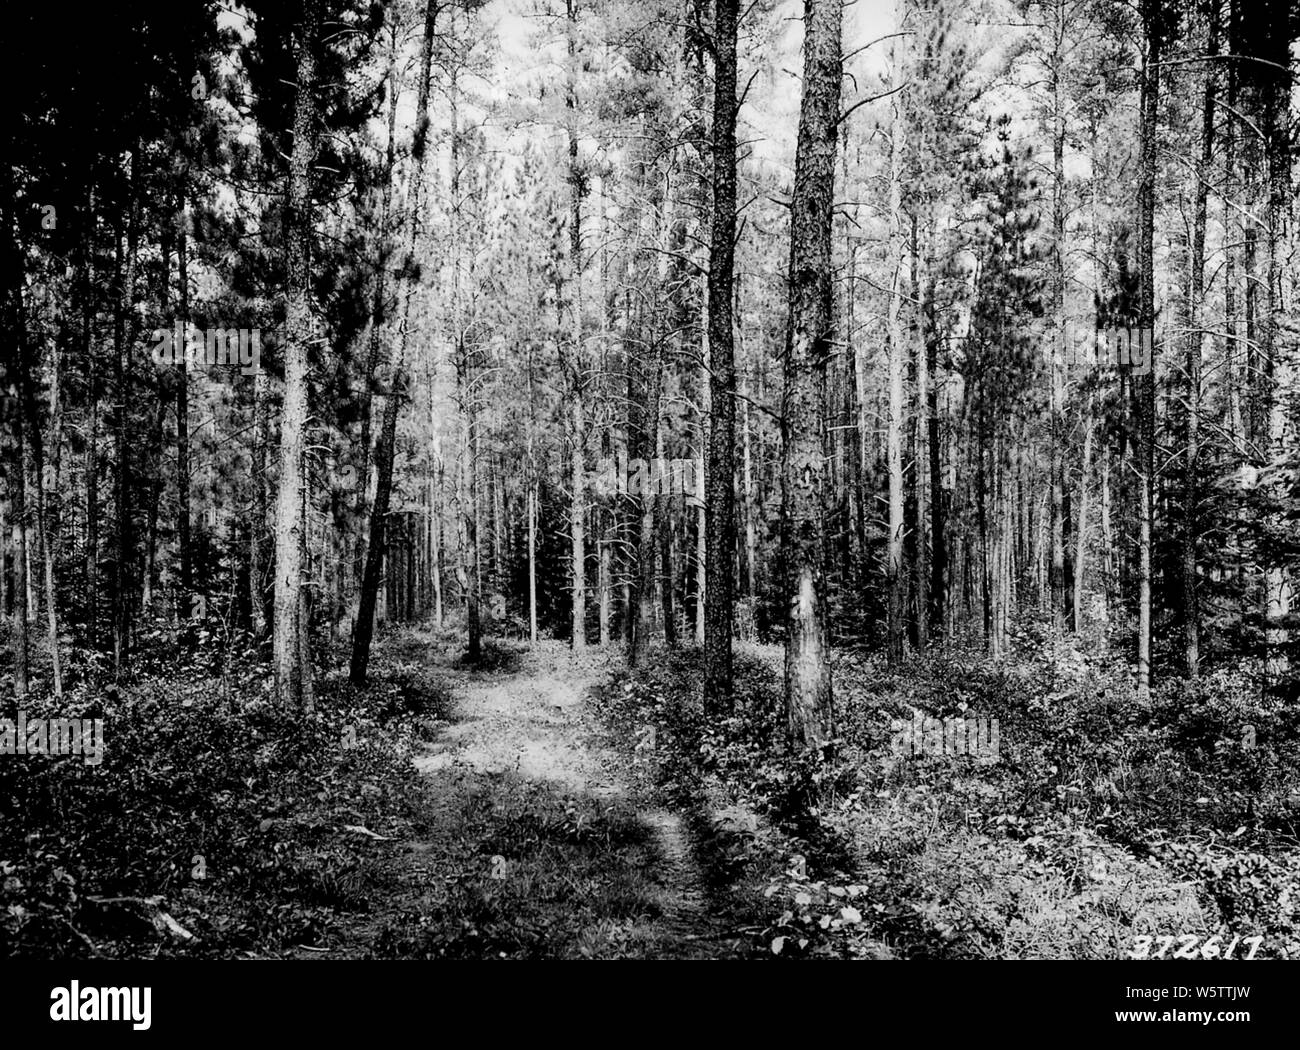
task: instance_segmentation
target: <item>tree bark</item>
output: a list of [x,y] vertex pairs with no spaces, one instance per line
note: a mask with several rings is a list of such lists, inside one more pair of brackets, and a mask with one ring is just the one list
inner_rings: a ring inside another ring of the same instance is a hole
[[[193,589],[190,490],[190,460],[188,382],[188,353],[178,352],[173,362],[176,370],[175,404],[177,455],[176,466],[177,488],[177,531],[179,574],[177,601],[177,619],[180,624],[187,624],[191,617],[191,597]],[[190,321],[188,271],[188,201],[183,188],[180,194],[178,254],[178,283],[181,329],[184,339],[188,339]],[[190,637],[190,631],[183,631],[186,637]],[[255,594],[252,603],[257,604]]]
[[785,696],[789,742],[794,749],[824,746],[833,736],[832,695],[828,647],[829,632],[824,575],[823,488],[826,470],[821,421],[823,381],[832,345],[832,275],[831,240],[842,67],[841,40],[842,7],[840,0],[804,0],[803,86],[797,139],[789,263],[790,307],[784,379],[782,473],[783,490],[782,539],[788,607],[785,646]]
[[[115,459],[116,555],[114,571],[113,633],[114,675],[117,680],[124,672],[129,653],[132,624],[132,607],[130,596],[133,586],[134,543],[132,526],[131,479],[128,446],[129,415],[131,400],[128,352],[135,334],[134,288],[138,238],[137,207],[133,201],[128,208],[124,248],[121,230],[115,232],[115,273],[118,285],[115,290],[113,382],[114,396],[113,435]],[[133,193],[140,158],[133,148],[128,154],[131,170],[128,181]]]
[[570,428],[571,450],[570,478],[571,490],[570,514],[571,574],[571,645],[576,651],[586,647],[585,526],[585,433],[583,347],[581,234],[582,200],[585,193],[585,177],[579,164],[578,149],[576,65],[577,61],[577,27],[576,0],[566,0],[568,64],[566,102],[571,126],[567,129],[570,191],[569,242],[569,275],[571,299],[571,355]]
[[[405,360],[411,301],[409,279],[404,297],[399,349],[389,371],[389,382],[376,457],[377,476],[375,501],[372,509],[349,673],[352,682],[359,685],[365,683],[374,624],[375,611],[386,554],[397,422],[407,383]],[[409,256],[414,257],[419,229],[425,146],[427,139],[427,114],[434,22],[437,8],[433,0],[428,0],[417,103],[417,127],[412,153]],[[380,344],[382,317],[383,276],[386,265],[385,253],[381,253],[379,285],[371,346],[373,362]],[[393,93],[389,119],[389,142],[387,182],[391,182],[397,84],[394,77],[389,87]],[[392,187],[385,187],[384,231],[387,232],[388,197]],[[453,173],[453,202],[456,198],[456,179]],[[453,168],[457,162],[453,141]]]
[[275,519],[275,584],[273,638],[273,665],[277,698],[282,705],[307,709],[310,702],[310,651],[305,652],[300,626],[304,534],[304,446],[308,407],[309,352],[313,329],[311,297],[312,169],[315,157],[316,111],[316,45],[319,0],[304,0],[297,61],[297,84],[285,219],[287,300],[283,351],[285,384],[281,416],[278,489]]
[[705,526],[706,536],[704,618],[704,698],[707,712],[728,715],[733,706],[732,625],[734,613],[734,555],[736,543],[735,477],[735,427],[734,292],[733,283],[736,218],[737,25],[739,0],[715,0],[713,44],[715,57],[712,135],[712,224],[708,279],[709,400],[708,459],[705,471]]
[[[1267,416],[1267,456],[1272,465],[1286,462],[1293,443],[1294,430],[1291,413],[1292,353],[1283,335],[1285,317],[1283,288],[1284,228],[1291,191],[1290,114],[1292,94],[1290,13],[1284,0],[1273,0],[1268,4],[1267,59],[1271,62],[1263,76],[1265,95],[1263,121],[1266,179],[1266,268],[1265,311],[1261,328],[1260,348],[1264,367],[1264,403]],[[1271,549],[1265,559],[1265,675],[1270,682],[1278,682],[1289,670],[1289,629],[1293,592],[1289,571],[1282,557]],[[1269,513],[1269,528],[1281,535],[1287,530],[1285,514],[1281,509]],[[1286,486],[1273,483],[1271,495],[1275,507],[1283,506],[1289,494]]]
[[1053,313],[1050,390],[1051,559],[1049,577],[1050,602],[1053,622],[1059,630],[1065,625],[1066,604],[1063,441],[1064,351],[1066,337],[1065,264],[1066,189],[1064,164],[1065,128],[1063,69],[1065,42],[1065,0],[1054,0],[1050,68],[1052,107],[1052,140],[1053,162],[1052,201],[1051,291]]
[[[903,660],[905,641],[904,508],[904,479],[902,459],[902,443],[904,400],[904,344],[901,318],[903,273],[905,249],[902,220],[902,190],[905,138],[903,106],[896,93],[891,100],[889,196],[889,243],[888,256],[892,274],[888,305],[888,412],[886,450],[888,481],[888,535],[886,549],[885,573],[888,590],[887,623],[887,655],[891,665],[898,665]],[[903,75],[900,63],[900,47],[892,45],[894,82],[902,84]],[[899,27],[904,24],[906,4],[901,0],[896,6]]]
[[1140,437],[1136,469],[1139,494],[1139,615],[1137,649],[1137,695],[1140,703],[1149,703],[1152,611],[1152,535],[1154,520],[1154,468],[1156,396],[1155,373],[1156,344],[1154,333],[1155,304],[1154,257],[1154,229],[1157,128],[1162,25],[1161,10],[1162,0],[1142,0],[1144,50],[1142,55],[1139,124],[1140,149],[1138,199],[1139,320],[1140,338],[1149,338],[1148,373],[1137,377]]
[[928,499],[929,495],[928,474],[930,468],[928,414],[929,386],[929,360],[926,350],[927,341],[922,268],[921,226],[914,211],[910,220],[910,287],[914,305],[911,343],[915,383],[913,419],[910,434],[912,449],[911,485],[914,510],[914,522],[911,549],[913,566],[911,574],[915,605],[914,641],[918,652],[924,652],[929,648],[930,622],[929,612],[931,574],[930,563]]
[[[1202,356],[1204,343],[1203,322],[1205,295],[1205,249],[1209,182],[1212,168],[1216,108],[1215,63],[1211,61],[1206,68],[1202,112],[1200,159],[1197,168],[1188,302],[1187,371],[1188,386],[1182,557],[1182,572],[1185,668],[1187,677],[1195,679],[1199,674],[1200,634],[1198,582],[1198,518]],[[1211,0],[1205,5],[1210,20],[1207,54],[1217,56],[1219,48],[1218,18],[1219,0]]]

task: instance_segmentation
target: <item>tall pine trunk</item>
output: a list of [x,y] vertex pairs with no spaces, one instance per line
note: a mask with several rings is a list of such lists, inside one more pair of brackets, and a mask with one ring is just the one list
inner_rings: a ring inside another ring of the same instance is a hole
[[[377,601],[385,558],[398,415],[406,390],[405,360],[411,301],[411,283],[408,278],[405,289],[399,348],[389,371],[388,388],[376,457],[377,476],[375,501],[371,511],[360,598],[348,676],[356,685],[365,683]],[[417,123],[412,152],[409,257],[414,258],[420,224],[421,192],[427,131],[427,111],[433,35],[436,8],[434,0],[428,0],[416,111]],[[371,366],[373,371],[382,333],[384,276],[387,260],[385,251],[381,251],[371,350]],[[390,102],[387,182],[391,183],[397,85],[394,64],[390,68],[392,98]],[[391,186],[386,184],[383,207],[383,232],[386,237]]]
[[[190,492],[190,459],[188,381],[188,354],[178,347],[174,362],[176,370],[175,406],[176,422],[177,534],[179,565],[179,576],[176,613],[178,622],[184,624],[191,618],[191,595],[193,591]],[[184,339],[188,338],[190,320],[188,262],[188,227],[189,217],[186,190],[182,188],[179,197],[178,283],[181,329]],[[253,594],[253,604],[257,605],[257,595]]]
[[1050,421],[1051,551],[1049,586],[1052,622],[1059,628],[1063,626],[1067,615],[1066,600],[1064,499],[1065,495],[1063,456],[1064,350],[1066,338],[1065,263],[1066,188],[1064,163],[1065,127],[1063,71],[1065,40],[1065,0],[1054,0],[1050,70],[1052,105],[1052,148],[1053,154],[1051,267],[1052,337],[1050,383]]
[[1154,522],[1156,373],[1154,253],[1154,229],[1157,128],[1162,25],[1161,10],[1162,0],[1142,0],[1144,47],[1140,72],[1139,149],[1138,204],[1139,320],[1140,337],[1150,339],[1146,375],[1136,376],[1139,429],[1136,470],[1139,499],[1139,614],[1137,648],[1137,699],[1144,704],[1150,701],[1150,676],[1152,613],[1152,535]]
[[785,696],[789,742],[794,749],[825,746],[833,734],[832,691],[828,651],[829,631],[824,572],[823,488],[826,472],[822,430],[824,377],[832,346],[832,273],[831,240],[842,67],[841,40],[842,0],[804,0],[803,87],[797,140],[789,264],[790,309],[784,379],[782,471],[783,494],[782,543],[788,605],[785,646]]
[[303,571],[305,470],[304,447],[308,408],[308,358],[313,329],[311,304],[312,174],[315,153],[316,81],[315,47],[318,24],[318,0],[305,0],[299,36],[296,93],[285,221],[287,297],[284,346],[284,391],[281,415],[278,488],[275,518],[275,586],[272,660],[277,698],[282,705],[310,708],[310,652],[304,652],[305,626],[298,621],[305,604],[299,597],[305,584]]
[[[1283,260],[1285,256],[1284,229],[1291,192],[1290,112],[1292,95],[1290,14],[1286,0],[1270,0],[1258,17],[1268,19],[1265,34],[1268,64],[1261,78],[1265,92],[1263,122],[1266,182],[1266,244],[1264,314],[1260,328],[1265,387],[1263,400],[1267,423],[1267,455],[1271,465],[1286,463],[1294,434],[1291,404],[1294,338],[1284,335]],[[1274,683],[1289,670],[1289,631],[1287,623],[1291,615],[1293,591],[1289,570],[1274,549],[1265,558],[1265,674]],[[1288,528],[1283,511],[1272,511],[1268,521],[1270,531],[1284,535]],[[1271,494],[1274,505],[1282,505],[1288,496],[1286,486],[1273,484]]]
[[[1188,385],[1182,566],[1185,670],[1188,678],[1196,678],[1199,672],[1200,636],[1198,582],[1198,522],[1197,518],[1202,366],[1205,289],[1205,248],[1209,186],[1212,170],[1216,102],[1215,87],[1216,65],[1211,62],[1206,70],[1202,111],[1201,148],[1197,176],[1190,267],[1190,285],[1188,298],[1187,373]],[[1218,0],[1206,3],[1210,20],[1207,52],[1213,57],[1218,53]]]
[[715,63],[712,138],[713,181],[711,242],[708,277],[709,402],[708,460],[705,472],[705,526],[706,538],[704,616],[704,698],[707,711],[728,714],[732,707],[732,629],[734,594],[733,564],[736,539],[735,482],[735,420],[734,299],[733,280],[736,227],[736,109],[738,0],[715,0],[714,40]]
[[[905,604],[906,578],[903,571],[904,551],[904,475],[902,457],[904,397],[904,346],[901,316],[903,271],[905,250],[902,220],[902,188],[905,142],[903,106],[896,93],[891,100],[889,159],[889,238],[888,257],[892,275],[887,309],[888,409],[886,456],[888,479],[888,534],[885,555],[885,574],[888,591],[887,618],[887,657],[894,666],[903,660],[905,642]],[[902,83],[902,72],[898,60],[900,49],[895,43],[892,77],[897,85]],[[904,23],[905,3],[897,4],[899,30]]]
[[[115,680],[123,674],[129,653],[132,618],[130,595],[134,583],[132,570],[134,553],[128,430],[131,403],[129,353],[135,334],[135,274],[138,240],[138,210],[133,200],[127,209],[124,247],[122,230],[115,231],[115,272],[117,283],[115,291],[113,388],[114,392],[113,433],[115,463],[116,543],[113,603],[113,647]],[[128,151],[130,167],[128,185],[134,186],[138,172],[139,159],[136,149]]]
[[576,0],[566,0],[568,71],[566,103],[570,124],[567,135],[570,192],[569,211],[569,274],[571,305],[571,375],[569,413],[570,444],[571,645],[576,651],[586,647],[585,524],[585,463],[584,356],[581,283],[582,275],[581,246],[582,202],[585,191],[585,177],[579,163],[576,71],[577,55],[577,27]]

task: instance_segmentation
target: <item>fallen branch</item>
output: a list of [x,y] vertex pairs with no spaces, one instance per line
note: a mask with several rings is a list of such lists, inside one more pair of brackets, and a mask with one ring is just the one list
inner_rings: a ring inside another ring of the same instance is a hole
[[390,837],[380,835],[361,825],[345,825],[343,830],[365,835],[373,839],[381,841],[391,841]]
[[165,936],[171,936],[184,941],[197,940],[195,936],[161,908],[162,896],[154,896],[146,898],[129,896],[111,897],[87,896],[86,901],[101,905],[130,905],[142,910],[144,914],[137,914],[136,917],[152,925],[156,931]]

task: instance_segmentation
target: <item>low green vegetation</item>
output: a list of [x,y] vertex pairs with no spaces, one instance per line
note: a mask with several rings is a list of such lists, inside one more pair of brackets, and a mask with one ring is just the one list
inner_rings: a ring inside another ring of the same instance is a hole
[[[1219,936],[1218,951],[1236,938],[1261,937],[1255,957],[1300,958],[1300,853],[1296,834],[1300,815],[1300,718],[1281,700],[1263,695],[1243,674],[1224,670],[1207,675],[1194,687],[1175,681],[1156,691],[1148,709],[1134,704],[1125,667],[1081,647],[1055,645],[1030,625],[1022,625],[1003,661],[951,647],[890,674],[881,659],[842,655],[836,666],[838,737],[829,762],[783,753],[779,649],[753,649],[738,660],[736,717],[710,726],[700,716],[695,653],[681,653],[611,689],[608,703],[624,727],[655,726],[657,790],[680,800],[707,799],[720,824],[737,832],[730,856],[768,905],[759,937],[781,956],[996,958],[1121,958],[1139,949],[1141,936]],[[892,741],[917,710],[938,718],[973,715],[999,721],[999,755],[995,763],[954,756],[899,755]]]

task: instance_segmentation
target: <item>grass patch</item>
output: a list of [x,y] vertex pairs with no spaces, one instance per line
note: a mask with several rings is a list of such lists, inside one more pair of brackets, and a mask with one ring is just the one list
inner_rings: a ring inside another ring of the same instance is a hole
[[372,957],[438,959],[537,958],[650,958],[662,951],[655,925],[662,916],[663,887],[654,881],[655,851],[646,829],[628,804],[560,794],[550,787],[509,774],[463,774],[438,776],[426,789],[431,797],[425,809],[438,817],[414,830],[427,841],[416,843],[403,875],[404,898],[396,914],[386,918],[371,951]]

